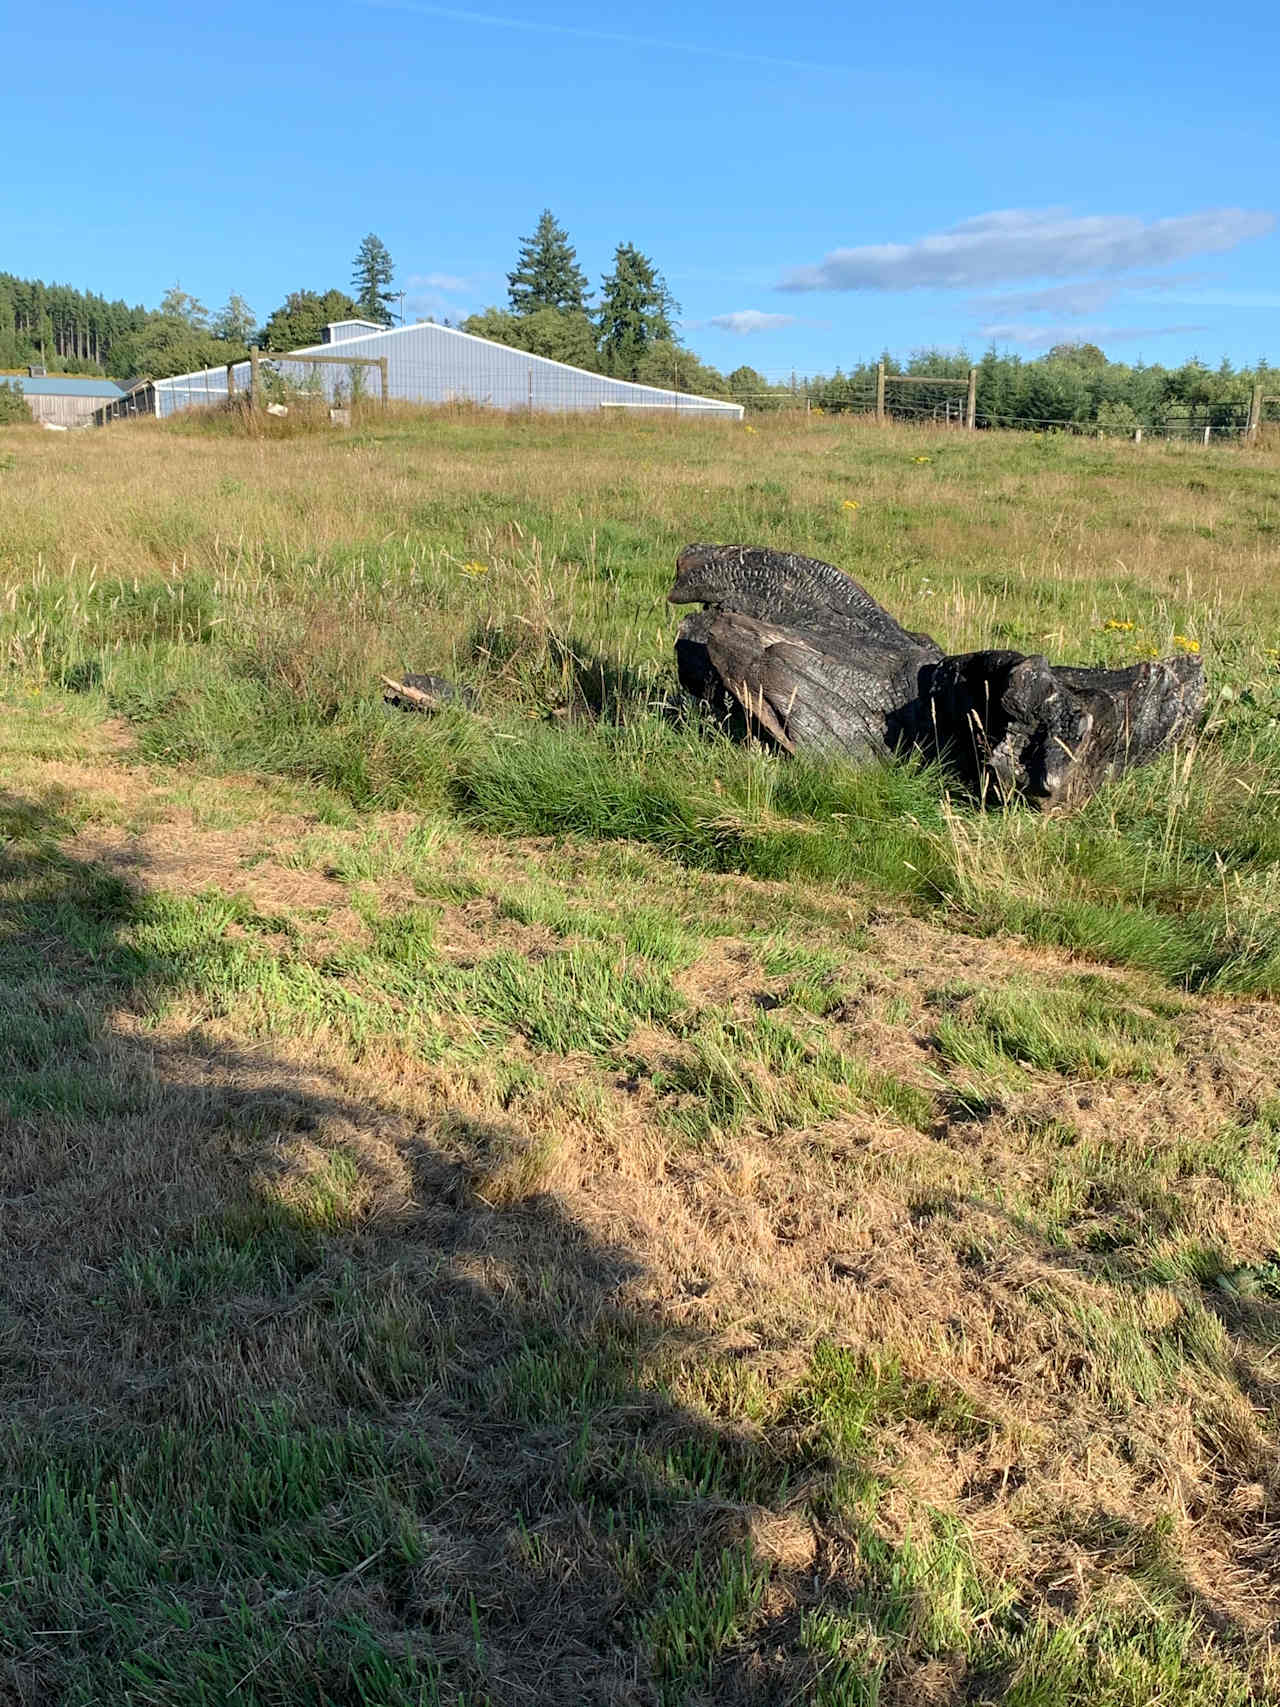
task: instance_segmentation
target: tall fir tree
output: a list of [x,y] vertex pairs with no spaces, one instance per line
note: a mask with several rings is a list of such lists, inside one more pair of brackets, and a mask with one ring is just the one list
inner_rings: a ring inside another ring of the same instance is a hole
[[389,304],[395,298],[389,288],[394,276],[394,264],[389,250],[376,234],[370,233],[363,240],[355,258],[351,283],[356,302],[362,316],[381,325],[390,326],[392,322]]
[[587,277],[577,264],[576,253],[563,226],[558,223],[550,209],[545,209],[532,236],[522,239],[517,267],[508,277],[510,306],[515,315],[526,316],[550,308],[563,312],[583,314],[587,307]]
[[603,279],[597,325],[601,352],[611,372],[627,378],[634,377],[647,351],[660,340],[674,341],[673,317],[679,313],[679,306],[651,260],[631,244],[619,244],[615,252],[613,272]]

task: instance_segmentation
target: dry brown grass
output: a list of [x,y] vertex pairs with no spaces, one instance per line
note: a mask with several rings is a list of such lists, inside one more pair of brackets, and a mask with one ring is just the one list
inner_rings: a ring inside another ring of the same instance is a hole
[[[763,420],[754,439],[674,422],[614,422],[605,434],[594,420],[493,422],[477,411],[469,430],[449,411],[424,426],[406,416],[399,429],[298,438],[216,437],[144,421],[69,439],[24,435],[18,443],[21,468],[7,476],[2,558],[22,573],[98,575],[251,573],[402,540],[407,548],[431,550],[429,516],[467,513],[469,548],[497,561],[520,556],[526,526],[508,514],[514,493],[543,516],[605,519],[622,509],[659,539],[683,527],[690,494],[752,521],[752,539],[794,547],[797,519],[821,516],[827,539],[848,541],[842,559],[881,558],[872,589],[913,622],[930,622],[958,648],[989,635],[998,595],[963,585],[969,571],[988,567],[994,539],[1008,584],[1045,578],[1080,592],[1070,603],[1097,623],[1112,614],[1107,589],[1137,583],[1157,598],[1276,611],[1272,533],[1245,524],[1277,512],[1274,459],[1264,450],[1203,450],[1109,442],[1104,447],[1039,440],[1041,467],[1026,461],[1027,438],[1012,434],[1010,455],[985,458],[977,480],[971,447],[961,436],[798,416]],[[1044,628],[1051,648],[1079,640],[1078,628]],[[921,442],[935,446],[930,466],[903,471]],[[856,517],[840,511],[849,494],[863,505]],[[540,542],[564,568],[554,537]],[[936,590],[921,598],[921,574]]]
[[[1274,1189],[1236,1190],[1191,1160],[1252,1119],[1272,1088],[1280,1025],[1269,1004],[1176,1003],[1177,1055],[1147,1084],[1030,1073],[1020,1092],[978,1120],[947,1105],[948,1073],[933,1044],[931,998],[960,981],[994,987],[1064,974],[1060,959],[853,907],[867,934],[851,955],[847,901],[824,923],[794,923],[786,887],[683,876],[696,908],[779,919],[794,946],[844,958],[855,990],[820,1026],[837,1050],[874,1058],[938,1093],[938,1122],[927,1137],[883,1117],[842,1117],[761,1140],[748,1126],[692,1149],[664,1121],[642,1034],[632,1038],[630,1071],[585,1056],[558,1064],[509,1042],[501,1068],[523,1060],[537,1075],[508,1107],[494,1059],[426,1065],[389,1036],[358,1048],[323,1025],[292,1041],[283,1015],[263,1033],[179,990],[160,1021],[122,1007],[104,1016],[95,1072],[129,1107],[108,1121],[25,1119],[12,1126],[5,1264],[10,1316],[30,1351],[8,1377],[10,1414],[111,1423],[228,1412],[250,1395],[286,1394],[310,1411],[372,1400],[330,1391],[337,1348],[323,1349],[303,1291],[230,1300],[218,1340],[182,1347],[166,1312],[94,1303],[127,1250],[158,1249],[243,1205],[246,1189],[324,1233],[321,1275],[349,1261],[394,1313],[448,1321],[452,1354],[476,1371],[510,1354],[512,1325],[553,1279],[559,1333],[646,1332],[645,1357],[681,1410],[663,1429],[745,1429],[744,1441],[783,1441],[788,1402],[822,1344],[837,1344],[940,1394],[973,1428],[907,1415],[881,1424],[862,1466],[887,1481],[876,1524],[889,1543],[917,1532],[921,1508],[952,1514],[986,1580],[1016,1585],[1023,1606],[1060,1618],[1141,1601],[1153,1521],[1180,1591],[1224,1636],[1258,1641],[1280,1606],[1268,1515],[1276,1495],[1269,1414],[1276,1397],[1270,1304],[1187,1287],[1176,1266],[1181,1251],[1216,1251],[1232,1271],[1265,1262],[1280,1245]],[[324,945],[367,943],[368,929],[334,876],[289,865],[306,825],[290,819],[222,831],[199,829],[180,813],[136,833],[90,824],[66,849],[161,895],[239,894]],[[544,1628],[496,1553],[513,1476],[540,1475],[534,1441],[528,1458],[470,1464],[438,1538],[448,1561],[435,1593],[479,1595],[513,1690]],[[511,944],[535,958],[554,949],[552,932],[513,925],[498,903],[513,881],[560,883],[553,849],[468,840],[438,847],[429,869],[443,878],[475,873],[485,892],[436,907],[442,952],[464,965]],[[762,1616],[780,1629],[815,1605],[813,1563],[837,1601],[858,1570],[835,1529],[791,1500],[723,1508],[721,1540],[749,1534],[775,1581]],[[761,971],[759,937],[730,928],[678,980],[689,1004],[751,1016],[764,998],[786,1012],[788,982]],[[389,1423],[433,1430],[414,1377],[376,1400]],[[381,838],[389,867],[404,859],[405,817],[327,836],[331,845]],[[364,905],[411,906],[413,889],[394,876],[360,883]],[[894,1687],[919,1692],[939,1662],[918,1657]],[[542,1676],[544,1700],[617,1687],[582,1675],[566,1693]],[[565,1538],[560,1595],[586,1566]],[[958,1698],[966,1668],[953,1662],[939,1700]],[[1119,1247],[1096,1237],[1137,1216]],[[883,1021],[886,994],[905,1017]]]
[[[1235,1704],[1275,1698],[1280,1305],[1280,1020],[1271,1002],[1204,998],[1044,947],[961,934],[864,890],[694,871],[647,847],[481,835],[444,816],[352,813],[326,790],[145,763],[128,729],[32,674],[5,746],[4,1185],[1,1404],[17,1430],[5,1461],[18,1596],[0,1611],[0,1696],[26,1701],[233,1699],[247,1673],[258,1701],[945,1702]],[[347,673],[370,642],[325,588],[321,559],[399,542],[418,566],[533,555],[521,519],[497,512],[514,490],[557,519],[537,585],[562,598],[551,563],[587,565],[598,515],[677,533],[693,486],[729,514],[763,470],[783,491],[740,509],[743,530],[795,545],[785,505],[837,512],[855,446],[861,518],[900,503],[906,441],[826,422],[767,424],[753,440],[689,439],[680,470],[657,454],[680,430],[646,423],[605,436],[573,422],[542,436],[477,420],[474,435],[236,441],[133,427],[67,443],[22,439],[24,484],[0,528],[11,579],[124,575],[253,579],[270,611],[275,563],[324,635],[305,644]],[[1274,469],[1262,459],[1109,449],[1113,475],[990,464],[980,484],[943,439],[911,512],[874,522],[875,591],[958,644],[988,633],[1003,608],[985,537],[998,513],[1005,581],[1067,589],[1050,645],[1108,613],[1119,580],[1172,616],[1193,596],[1206,624],[1276,619],[1273,561],[1238,525]],[[307,1459],[318,1434],[346,1456],[330,1478]],[[607,1030],[649,978],[664,999]],[[1019,995],[1031,1030],[1000,1029],[1006,993]],[[564,1000],[572,1047],[538,1041]],[[473,614],[510,595],[456,581]],[[1106,1064],[1109,1023],[1131,1025],[1120,1066]],[[929,593],[919,564],[960,566]],[[9,637],[30,673],[34,626]],[[260,1490],[224,1513],[220,1488]]]

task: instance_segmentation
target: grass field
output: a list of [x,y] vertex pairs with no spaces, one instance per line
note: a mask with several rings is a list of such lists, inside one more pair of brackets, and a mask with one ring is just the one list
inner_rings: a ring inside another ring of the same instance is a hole
[[[830,418],[723,423],[504,421],[463,413],[245,438],[212,422],[124,425],[76,436],[0,431],[0,1252],[0,1702],[267,1707],[489,1703],[1006,1703],[1013,1707],[1240,1707],[1280,1696],[1280,1475],[1280,458],[1274,453],[872,428]],[[975,811],[929,769],[815,766],[733,746],[678,702],[666,594],[677,548],[693,539],[775,544],[829,558],[950,648],[999,643],[1079,662],[1201,648],[1211,703],[1198,739],[1062,820]],[[379,675],[439,669],[479,689],[479,711],[422,719],[383,708]]]

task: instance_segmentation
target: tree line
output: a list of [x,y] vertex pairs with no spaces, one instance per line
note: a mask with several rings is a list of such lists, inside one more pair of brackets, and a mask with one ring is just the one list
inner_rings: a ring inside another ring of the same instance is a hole
[[977,407],[979,422],[991,426],[1090,429],[1128,433],[1139,427],[1150,430],[1195,431],[1207,426],[1223,431],[1246,426],[1253,387],[1260,383],[1265,393],[1280,393],[1280,372],[1262,354],[1252,366],[1235,367],[1225,356],[1215,369],[1194,357],[1177,366],[1110,361],[1094,343],[1059,344],[1034,361],[987,352],[978,364]]
[[156,310],[111,300],[89,291],[0,272],[0,372],[43,364],[50,373],[162,378],[242,359],[253,341],[274,350],[294,349],[319,342],[324,325],[334,320],[358,317],[389,327],[393,263],[387,247],[372,233],[362,241],[353,263],[351,291],[295,291],[260,324],[244,297],[234,291],[222,307],[212,312],[178,283],[169,288]]
[[[884,353],[887,408],[892,416],[941,420],[962,410],[964,393],[957,388],[920,384],[894,389],[894,375],[965,379],[971,366],[977,366],[976,411],[978,426],[1129,433],[1137,430],[1190,432],[1209,426],[1222,432],[1246,426],[1253,385],[1260,384],[1268,395],[1280,395],[1280,371],[1261,355],[1253,366],[1236,367],[1225,357],[1215,369],[1194,357],[1176,367],[1110,361],[1095,343],[1061,343],[1035,359],[990,349],[975,362],[965,351],[919,350],[906,363]],[[771,384],[752,369],[740,369],[728,377],[732,393],[756,408],[780,408],[797,403],[829,412],[870,412],[875,406],[877,363],[866,361],[829,375],[793,376],[788,382]]]
[[[491,306],[461,322],[463,331],[584,369],[669,389],[734,400],[764,411],[799,404],[828,411],[867,411],[875,405],[876,363],[862,360],[847,369],[773,382],[745,363],[725,374],[704,362],[682,342],[678,328],[680,308],[656,263],[630,242],[619,242],[594,299],[565,227],[546,209],[519,248],[504,307]],[[348,289],[295,289],[261,323],[239,292],[214,312],[175,283],[155,310],[60,285],[0,273],[0,372],[42,362],[52,372],[160,378],[241,360],[251,343],[279,352],[318,344],[328,323],[353,317],[391,326],[395,264],[383,240],[371,232],[357,248]],[[988,351],[978,360],[977,409],[979,425],[1117,431],[1242,427],[1254,383],[1280,395],[1280,372],[1262,356],[1254,366],[1237,368],[1224,359],[1215,370],[1194,358],[1177,367],[1111,362],[1094,343],[1060,344],[1037,358]],[[972,362],[966,352],[924,349],[902,362],[885,353],[885,373],[964,378]],[[931,419],[958,407],[956,390],[923,386],[890,388],[890,411]]]

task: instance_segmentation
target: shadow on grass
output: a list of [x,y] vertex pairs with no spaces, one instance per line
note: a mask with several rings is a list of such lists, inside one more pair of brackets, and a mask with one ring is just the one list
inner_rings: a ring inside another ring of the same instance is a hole
[[[671,1373],[700,1363],[724,1413],[749,1417],[733,1363],[647,1299],[635,1253],[603,1241],[543,1194],[498,1207],[484,1196],[494,1157],[522,1141],[518,1128],[445,1105],[418,1116],[337,1069],[164,1019],[192,979],[192,945],[154,928],[149,899],[113,873],[58,851],[70,824],[56,808],[0,796],[0,1108],[6,1155],[0,1277],[0,1546],[0,1699],[17,1702],[247,1703],[247,1707],[444,1702],[890,1701],[946,1671],[950,1698],[1078,1701],[1078,1692],[1015,1693],[1062,1664],[1045,1628],[1006,1594],[990,1596],[945,1525],[925,1546],[883,1539],[874,1520],[878,1485],[861,1465],[865,1421],[879,1396],[847,1362],[823,1391],[801,1384],[770,1431],[697,1413],[671,1396]],[[1198,1665],[1192,1625],[1122,1635],[1115,1690],[1082,1651],[1075,1683],[1095,1701],[1134,1700],[1125,1666]],[[773,1524],[792,1538],[780,1551],[752,1541]],[[839,1418],[835,1435],[814,1425],[823,1405]]]
[[[69,824],[36,803],[1,796],[0,1103],[6,1153],[0,1296],[4,1585],[0,1593],[0,1698],[15,1701],[323,1703],[677,1701],[711,1688],[733,1700],[759,1665],[752,1637],[766,1592],[781,1593],[789,1573],[755,1562],[747,1539],[755,1513],[790,1509],[837,1472],[812,1445],[717,1425],[671,1400],[662,1373],[695,1349],[685,1329],[626,1296],[642,1272],[631,1253],[602,1242],[543,1195],[495,1209],[478,1195],[495,1151],[509,1152],[520,1132],[446,1106],[417,1121],[305,1061],[162,1022],[166,1003],[184,990],[189,950],[180,940],[138,947],[149,900],[113,873],[58,851]],[[774,1665],[792,1689],[807,1689],[822,1665],[798,1643]]]

